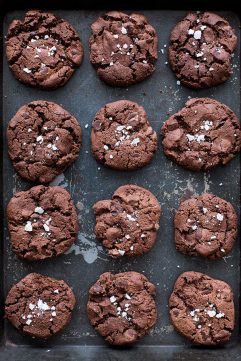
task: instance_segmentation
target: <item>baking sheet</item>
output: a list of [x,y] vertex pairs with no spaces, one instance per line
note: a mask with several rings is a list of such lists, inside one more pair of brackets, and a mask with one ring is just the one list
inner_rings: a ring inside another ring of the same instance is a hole
[[[44,91],[27,87],[17,81],[9,70],[5,57],[3,57],[3,108],[2,121],[4,133],[8,122],[20,106],[33,100],[42,99],[56,102],[62,106],[79,120],[83,131],[83,144],[79,158],[71,168],[57,178],[52,184],[64,186],[71,194],[77,207],[80,227],[78,239],[67,255],[46,261],[29,263],[18,259],[10,249],[5,214],[3,236],[4,252],[1,256],[4,262],[4,272],[1,280],[4,284],[5,295],[12,285],[30,272],[37,272],[64,280],[72,287],[77,299],[77,304],[71,322],[64,332],[48,341],[34,340],[20,334],[5,320],[3,330],[4,342],[6,346],[22,345],[49,346],[94,346],[106,345],[89,324],[86,313],[88,290],[101,273],[108,271],[120,272],[132,270],[144,273],[157,287],[158,320],[154,329],[131,350],[141,346],[173,346],[189,345],[186,341],[173,330],[168,315],[168,299],[175,281],[181,272],[192,270],[206,273],[213,277],[220,278],[232,285],[235,295],[237,327],[227,348],[237,345],[238,337],[239,308],[238,302],[240,275],[239,265],[240,261],[239,240],[230,255],[218,261],[211,261],[182,255],[175,250],[173,226],[173,215],[182,197],[205,192],[211,192],[231,202],[240,215],[240,160],[239,156],[225,167],[220,167],[210,172],[197,174],[185,170],[174,164],[164,156],[159,139],[158,150],[151,164],[139,170],[131,172],[119,172],[105,168],[93,159],[90,149],[90,126],[96,111],[106,103],[121,99],[129,99],[144,106],[151,124],[159,136],[161,125],[169,116],[179,110],[190,97],[210,97],[225,103],[240,117],[240,39],[233,60],[233,76],[228,82],[216,88],[196,91],[178,85],[175,77],[166,63],[168,41],[171,29],[186,13],[185,11],[142,11],[157,30],[159,42],[159,56],[153,76],[139,84],[126,88],[111,88],[101,82],[89,61],[88,41],[91,23],[104,11],[63,10],[54,12],[69,21],[81,35],[85,51],[84,62],[64,87],[54,91]],[[97,200],[110,198],[117,187],[129,183],[136,184],[150,190],[158,199],[162,207],[162,214],[159,231],[155,247],[147,254],[139,258],[114,260],[109,258],[94,235],[94,217],[91,207]],[[3,172],[4,180],[2,189],[4,209],[14,192],[28,189],[30,185],[17,176],[8,157],[5,137],[3,137]],[[219,12],[235,28],[238,35],[240,21],[237,15],[231,12]],[[12,19],[23,17],[24,11],[15,11],[7,14],[4,19],[4,35]]]

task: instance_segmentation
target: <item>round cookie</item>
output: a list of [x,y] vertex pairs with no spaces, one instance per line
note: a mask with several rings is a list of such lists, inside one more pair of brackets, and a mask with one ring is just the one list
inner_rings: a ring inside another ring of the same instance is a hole
[[90,61],[96,68],[98,76],[106,83],[113,86],[127,86],[142,81],[154,72],[155,68],[154,64],[157,59],[157,35],[155,30],[148,22],[145,16],[138,14],[134,14],[128,15],[121,12],[113,11],[105,14],[97,19],[91,26],[92,32],[90,39]]
[[96,217],[95,233],[97,238],[101,240],[102,244],[106,248],[109,255],[114,258],[121,257],[125,255],[130,256],[139,256],[149,251],[154,245],[159,227],[161,208],[159,203],[155,196],[149,191],[135,185],[125,185],[118,188],[114,193],[111,200],[103,200],[96,203],[93,207]]
[[30,273],[10,289],[5,302],[5,315],[15,328],[32,337],[41,338],[49,338],[62,330],[70,321],[72,311],[75,305],[75,297],[71,288],[62,280],[58,280],[35,273]]
[[57,104],[51,102],[39,100],[27,104],[21,107],[9,123],[7,130],[8,151],[15,169],[19,175],[27,180],[44,183],[50,182],[58,175],[67,169],[78,157],[81,144],[81,128],[77,120],[65,110]]
[[10,69],[16,78],[25,84],[44,89],[53,89],[64,85],[69,79],[77,67],[81,64],[83,56],[83,48],[79,36],[75,30],[69,23],[53,14],[37,10],[32,10],[27,12],[23,21],[15,20],[10,24],[7,35],[6,48],[6,54]]
[[144,108],[136,103],[126,100],[121,100],[107,104],[97,112],[92,124],[91,141],[93,154],[98,161],[111,168],[119,170],[133,170],[144,166],[152,160],[157,147],[157,135],[150,125]]
[[139,273],[131,271],[122,273],[114,274],[107,272],[101,275],[95,284],[89,289],[89,300],[87,306],[87,311],[90,323],[101,336],[109,343],[115,345],[128,345],[134,343],[145,335],[155,324],[157,317],[157,311],[154,298],[155,294],[155,286],[143,275]]
[[180,334],[184,336],[192,342],[199,345],[213,346],[227,342],[230,338],[234,328],[235,316],[233,297],[233,293],[229,285],[222,281],[214,279],[204,274],[190,271],[192,272],[186,272],[180,275],[175,283],[174,288],[169,300],[169,307],[170,317],[174,327]]
[[168,119],[162,127],[161,131],[163,138],[162,142],[165,154],[174,161],[185,168],[195,171],[206,171],[219,165],[224,165],[234,158],[236,154],[240,151],[241,143],[241,134],[239,120],[231,109],[225,105],[215,100],[208,98],[193,98],[188,101],[182,109]]
[[205,193],[200,196],[196,196],[182,202],[176,212],[174,220],[175,232],[175,240],[177,250],[185,254],[192,256],[200,256],[212,259],[217,259],[226,256],[232,249],[237,236],[238,222],[236,213],[232,205],[228,202],[212,194]]
[[75,207],[69,193],[61,187],[46,187],[41,185],[32,188],[27,191],[20,192],[14,194],[7,207],[8,226],[9,230],[12,249],[19,257],[32,261],[41,260],[55,256],[59,256],[69,249],[74,242],[76,238],[78,230],[78,221]]
[[197,12],[195,13],[190,13],[174,27],[171,33],[169,51],[169,62],[172,69],[182,84],[191,88],[203,88],[215,86],[227,80],[230,76],[232,72],[231,67],[231,58],[237,44],[237,38],[234,31],[226,20],[216,14],[208,12],[201,13]]

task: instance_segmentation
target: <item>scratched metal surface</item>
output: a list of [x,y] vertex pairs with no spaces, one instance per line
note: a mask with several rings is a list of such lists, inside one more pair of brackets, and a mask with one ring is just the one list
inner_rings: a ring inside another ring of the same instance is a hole
[[[158,320],[156,326],[150,334],[140,341],[139,345],[182,345],[186,342],[173,330],[168,317],[168,299],[175,280],[181,272],[189,270],[201,271],[228,282],[234,290],[237,313],[237,326],[231,344],[237,343],[239,313],[238,302],[240,275],[239,266],[240,258],[239,241],[230,256],[218,261],[211,261],[183,256],[175,250],[173,238],[173,213],[183,195],[200,194],[205,191],[211,192],[232,202],[236,210],[240,212],[240,161],[239,157],[226,166],[204,174],[197,174],[184,170],[165,158],[159,142],[157,153],[152,163],[142,169],[129,173],[110,170],[96,163],[90,152],[90,125],[97,110],[106,103],[120,99],[130,99],[144,106],[153,127],[159,135],[161,126],[168,116],[181,108],[189,97],[204,96],[214,98],[228,105],[240,116],[240,84],[239,59],[240,49],[238,48],[233,59],[233,75],[230,81],[216,88],[206,90],[194,91],[178,85],[172,72],[166,64],[168,38],[172,27],[186,13],[182,11],[143,11],[157,31],[159,40],[159,56],[153,76],[141,83],[126,89],[112,88],[107,86],[99,80],[88,59],[88,40],[90,33],[90,25],[101,12],[91,11],[54,11],[70,22],[81,35],[85,50],[84,62],[64,88],[49,92],[26,87],[14,79],[8,68],[5,57],[3,61],[3,122],[4,132],[8,122],[21,105],[33,100],[44,99],[59,103],[78,119],[83,129],[83,144],[79,158],[72,167],[53,182],[64,187],[71,193],[78,210],[80,230],[76,243],[66,255],[43,262],[29,263],[19,260],[10,250],[5,215],[4,220],[4,263],[4,282],[5,294],[13,284],[30,272],[37,272],[65,280],[72,286],[77,298],[77,305],[70,324],[63,333],[47,342],[40,342],[23,337],[5,321],[4,328],[4,338],[7,345],[104,345],[103,341],[90,326],[85,312],[88,289],[101,273],[107,271],[122,271],[133,270],[144,273],[157,287]],[[141,258],[113,260],[108,257],[93,234],[94,218],[91,207],[97,200],[110,198],[115,189],[119,186],[128,183],[136,184],[151,190],[156,196],[162,206],[160,229],[154,249]],[[4,180],[3,189],[4,208],[14,192],[27,189],[31,186],[20,179],[14,171],[7,155],[6,141],[4,137],[3,150],[3,158]],[[17,11],[7,14],[4,21],[4,35],[11,20],[22,16],[24,12]],[[233,13],[222,13],[239,33],[239,18]]]

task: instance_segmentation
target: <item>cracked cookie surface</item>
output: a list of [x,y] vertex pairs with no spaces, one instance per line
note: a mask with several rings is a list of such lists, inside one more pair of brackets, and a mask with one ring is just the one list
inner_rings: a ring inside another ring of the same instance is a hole
[[66,21],[54,15],[54,14],[36,10],[32,10],[27,12],[23,21],[15,20],[10,24],[8,31],[6,45],[6,54],[10,69],[18,80],[28,85],[45,89],[57,88],[64,85],[69,79],[77,67],[81,64],[83,56],[83,48],[79,36],[71,25]]
[[232,205],[228,202],[212,194],[204,193],[204,194],[189,199],[182,202],[176,212],[174,220],[176,249],[179,251],[190,256],[200,256],[212,259],[216,259],[224,257],[232,250],[237,236],[238,222],[236,213]]
[[9,228],[12,250],[20,257],[31,261],[44,259],[63,254],[74,242],[76,238],[78,230],[78,221],[75,207],[69,193],[61,187],[46,187],[41,185],[32,188],[27,191],[20,192],[14,194],[7,207],[8,228]]
[[130,256],[139,256],[149,251],[154,245],[159,227],[161,208],[159,203],[155,196],[149,191],[135,185],[126,185],[118,188],[113,195],[111,200],[103,200],[96,203],[93,207],[96,217],[95,235],[99,238],[106,249],[109,255],[114,258],[121,257],[125,255]]
[[233,298],[233,293],[229,285],[222,281],[214,279],[202,273],[192,272],[186,272],[180,275],[175,283],[174,288],[169,300],[169,308],[171,321],[178,332],[194,343],[209,346],[213,346],[227,342],[230,338],[234,328],[235,314]]
[[75,297],[71,288],[62,280],[58,280],[35,273],[30,273],[10,289],[5,302],[5,315],[15,328],[24,333],[32,337],[41,338],[48,338],[59,332],[69,323],[73,309],[75,305]]
[[162,127],[161,131],[163,138],[162,142],[165,154],[174,161],[185,168],[195,171],[205,171],[220,165],[224,165],[234,158],[236,154],[240,151],[241,143],[241,134],[239,120],[231,109],[225,105],[215,100],[208,98],[193,98],[188,101],[182,109],[168,119]]
[[156,133],[150,125],[144,108],[136,103],[126,100],[121,100],[107,104],[97,112],[93,121],[92,126],[91,138],[92,152],[96,159],[108,167],[119,170],[133,170],[144,166],[152,160],[157,147],[157,137]]
[[155,29],[148,23],[146,17],[140,14],[134,14],[128,15],[121,12],[113,11],[105,14],[97,19],[91,26],[92,32],[90,39],[90,61],[96,67],[98,76],[109,85],[116,86],[127,86],[142,81],[156,70],[154,64],[157,59],[157,35]]
[[117,274],[113,274],[109,272],[102,274],[95,284],[89,289],[89,300],[87,306],[87,312],[91,324],[100,335],[108,342],[115,345],[127,345],[135,342],[146,334],[155,324],[157,317],[157,311],[155,301],[155,286],[143,275],[139,273],[131,271]]
[[39,100],[30,103],[21,107],[9,123],[7,130],[8,151],[14,167],[20,176],[30,181],[45,183],[49,183],[58,175],[68,168],[78,157],[81,144],[81,128],[77,120],[65,110],[57,104],[51,102]]
[[227,80],[230,76],[232,72],[231,67],[231,58],[237,44],[237,38],[234,31],[226,20],[216,14],[208,12],[201,13],[198,12],[194,13],[190,13],[174,27],[170,36],[169,57],[169,62],[172,69],[180,81],[186,86],[193,88],[203,88],[215,86]]

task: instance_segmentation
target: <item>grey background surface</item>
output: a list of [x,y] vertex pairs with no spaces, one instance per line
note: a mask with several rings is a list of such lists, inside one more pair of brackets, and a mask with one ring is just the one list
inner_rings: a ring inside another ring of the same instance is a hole
[[[220,261],[211,261],[184,256],[175,250],[173,235],[173,214],[183,196],[190,194],[200,194],[204,192],[211,192],[231,202],[239,214],[240,208],[240,160],[239,156],[225,167],[220,167],[210,172],[197,174],[184,170],[167,159],[164,155],[161,147],[159,134],[161,126],[168,116],[179,110],[190,97],[210,97],[225,103],[240,117],[240,50],[238,45],[233,61],[233,74],[230,80],[217,88],[195,91],[178,85],[175,77],[166,62],[169,35],[172,28],[187,12],[181,11],[143,11],[157,31],[159,42],[159,56],[153,76],[139,84],[126,88],[111,88],[100,81],[89,61],[88,39],[90,34],[90,25],[102,11],[54,11],[59,15],[69,21],[81,35],[85,51],[84,62],[64,87],[54,91],[43,91],[27,87],[17,81],[10,72],[5,57],[3,61],[3,121],[4,133],[8,122],[20,106],[33,100],[44,99],[59,103],[79,120],[83,131],[83,144],[79,158],[74,165],[53,183],[63,185],[71,193],[78,210],[80,229],[78,239],[70,254],[43,262],[29,263],[19,260],[12,252],[9,246],[9,236],[7,231],[6,214],[4,218],[4,261],[4,280],[5,295],[12,285],[30,272],[37,272],[65,280],[73,289],[77,298],[77,305],[70,324],[63,333],[47,342],[32,340],[20,334],[5,320],[3,332],[5,344],[9,346],[18,345],[81,345],[104,345],[103,341],[90,326],[86,314],[86,306],[88,290],[102,272],[109,271],[118,272],[132,270],[144,273],[157,287],[158,320],[156,326],[149,335],[140,341],[139,345],[182,345],[187,343],[173,330],[168,317],[168,299],[175,281],[181,272],[189,270],[204,272],[213,277],[222,279],[231,285],[235,294],[237,326],[232,341],[227,347],[232,347],[238,340],[240,262],[239,239],[231,254]],[[91,207],[97,200],[110,198],[117,186],[129,183],[136,184],[150,190],[158,199],[162,207],[162,215],[156,244],[152,251],[141,258],[113,260],[108,257],[93,233],[94,219]],[[159,136],[158,150],[151,164],[139,170],[128,173],[106,169],[95,161],[90,152],[90,129],[92,120],[97,110],[106,103],[119,99],[130,99],[144,106],[151,124]],[[20,179],[14,171],[7,154],[6,140],[4,135],[3,144],[3,159],[4,181],[3,189],[4,208],[14,192],[27,189],[31,186]],[[23,17],[24,12],[17,11],[7,14],[4,21],[4,35],[12,19]],[[219,13],[228,19],[239,35],[239,18],[233,13]]]

